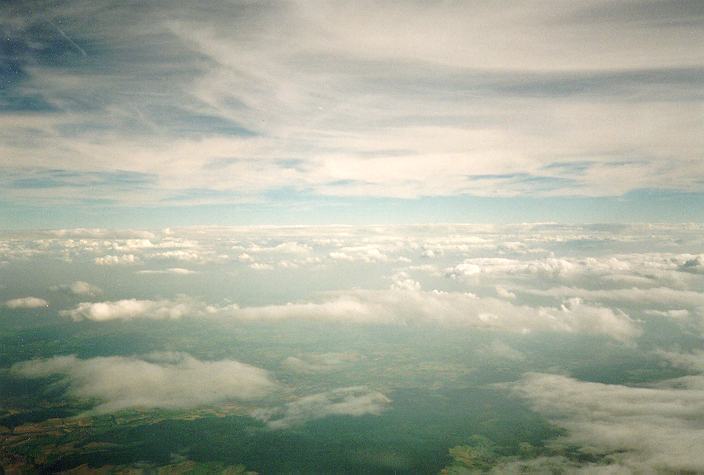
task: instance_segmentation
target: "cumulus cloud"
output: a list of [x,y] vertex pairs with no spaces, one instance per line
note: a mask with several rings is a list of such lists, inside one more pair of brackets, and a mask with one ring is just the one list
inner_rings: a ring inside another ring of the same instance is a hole
[[554,277],[573,274],[579,271],[579,267],[577,264],[565,259],[549,258],[541,260],[532,260],[524,261],[512,259],[500,258],[477,258],[467,259],[463,262],[448,270],[447,274],[452,277],[464,277],[485,274],[534,274],[539,276]]
[[48,302],[43,299],[35,297],[24,297],[22,298],[18,298],[7,300],[4,305],[12,309],[31,309],[35,308],[48,307]]
[[132,254],[124,254],[122,255],[107,255],[100,257],[95,258],[94,261],[96,265],[106,266],[119,265],[130,265],[139,263],[140,261],[139,257]]
[[167,268],[169,269],[151,270],[141,270],[136,273],[143,274],[147,274],[162,275],[166,274],[179,275],[187,275],[196,274],[197,272],[189,269],[181,268]]
[[416,291],[421,289],[421,284],[417,281],[413,279],[405,272],[398,272],[391,277],[392,283],[392,289],[401,290],[405,290]]
[[323,300],[260,306],[241,307],[236,304],[217,306],[186,298],[175,300],[147,300],[129,299],[101,302],[82,302],[72,309],[60,311],[60,315],[76,321],[87,320],[97,321],[126,320],[141,318],[162,320],[186,317],[218,316],[248,321],[272,322],[290,320],[376,325],[444,325],[490,329],[523,333],[542,331],[595,334],[601,334],[626,343],[641,334],[639,324],[622,311],[586,304],[578,298],[567,299],[560,307],[530,307],[495,298],[481,298],[469,293],[393,289],[383,290],[359,290],[328,293]]
[[276,389],[276,384],[265,370],[233,360],[202,361],[183,353],[155,353],[142,358],[117,356],[82,359],[72,356],[57,356],[52,358],[31,360],[14,364],[11,368],[12,375],[28,378],[43,378],[58,375],[67,387],[66,394],[71,397],[84,400],[96,401],[95,412],[105,413],[134,408],[192,408],[230,400],[249,401],[263,398]]
[[340,388],[303,397],[278,408],[258,410],[252,415],[265,422],[270,429],[283,429],[302,424],[312,420],[333,416],[350,416],[379,415],[391,404],[391,400],[383,394],[377,391],[371,390],[363,386]]
[[68,317],[75,321],[89,320],[99,322],[113,320],[128,320],[141,318],[162,320],[167,319],[177,319],[187,316],[196,316],[211,315],[215,313],[217,308],[183,298],[179,300],[148,300],[128,299],[100,302],[82,302],[72,309],[60,311],[61,316]]
[[59,291],[63,291],[79,296],[94,296],[98,295],[102,293],[102,289],[96,286],[84,281],[74,281],[73,283],[65,285],[52,286],[51,290]]
[[512,386],[514,393],[527,400],[535,410],[546,416],[555,424],[565,429],[567,433],[552,443],[558,446],[577,446],[587,453],[603,455],[612,464],[601,468],[611,473],[704,472],[704,452],[695,448],[704,446],[704,377],[700,376],[664,381],[653,387],[634,387],[581,381],[562,375],[531,373]]
[[447,270],[447,275],[451,277],[467,277],[483,275],[532,276],[554,279],[571,279],[583,276],[598,276],[609,274],[629,273],[635,270],[635,265],[643,262],[633,263],[633,256],[616,256],[598,258],[590,257],[576,259],[572,258],[560,258],[550,257],[539,259],[531,259],[523,260],[493,257],[471,258]]
[[546,257],[538,259],[513,259],[501,257],[477,257],[465,259],[460,263],[445,270],[445,275],[451,278],[473,283],[495,280],[510,280],[533,283],[538,283],[542,280],[568,283],[574,286],[581,285],[592,287],[598,281],[602,286],[613,287],[633,287],[642,288],[665,287],[681,289],[691,286],[701,286],[700,278],[695,271],[684,272],[682,265],[693,262],[693,254],[655,253],[644,253],[617,254],[594,257]]
[[602,334],[621,341],[628,341],[640,335],[641,330],[637,322],[621,311],[586,304],[579,299],[570,299],[558,308],[521,306],[502,300],[491,298],[483,298],[467,293],[433,291],[429,292],[390,289],[382,291],[362,290],[330,294],[328,299],[318,302],[293,303],[255,307],[231,307],[223,313],[239,319],[261,321],[296,320],[308,320],[365,324],[429,324],[462,326],[525,333],[536,331],[548,331],[595,334]]
[[532,294],[562,298],[569,297],[578,297],[593,301],[605,301],[624,302],[636,304],[700,307],[704,306],[704,293],[692,290],[682,290],[665,287],[645,288],[596,289],[596,290],[572,287],[557,287],[546,290],[540,290],[534,289],[526,291]]
[[514,299],[516,298],[516,294],[505,288],[501,286],[496,286],[495,290],[496,290],[497,295],[502,298],[509,299]]
[[353,262],[363,262],[368,263],[387,262],[390,258],[377,247],[372,245],[361,245],[357,246],[346,246],[329,253],[329,257],[334,260]]
[[246,253],[257,254],[282,254],[305,255],[312,253],[312,248],[307,244],[294,241],[288,241],[272,246],[264,246],[256,244],[250,246],[246,248]]

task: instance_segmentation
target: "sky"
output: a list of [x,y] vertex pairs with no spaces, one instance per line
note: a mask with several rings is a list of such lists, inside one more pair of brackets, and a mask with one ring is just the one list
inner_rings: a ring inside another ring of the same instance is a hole
[[6,2],[0,10],[0,227],[16,229],[82,226],[133,227],[214,224],[279,224],[489,222],[687,222],[704,220],[704,3],[695,1],[368,2],[279,1],[125,2],[75,0],[63,2]]

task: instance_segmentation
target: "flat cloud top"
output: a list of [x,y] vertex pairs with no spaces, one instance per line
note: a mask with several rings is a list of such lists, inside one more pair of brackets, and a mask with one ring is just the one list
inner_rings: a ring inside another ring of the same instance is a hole
[[35,297],[24,297],[7,300],[4,305],[12,309],[31,309],[35,308],[48,307],[48,302],[43,299]]
[[116,356],[80,359],[75,356],[56,356],[51,358],[31,360],[14,364],[10,370],[15,375],[28,378],[44,378],[58,374],[67,385],[67,395],[71,397],[97,401],[94,411],[99,414],[131,408],[192,408],[232,400],[249,401],[263,398],[276,389],[277,385],[265,370],[233,360],[202,361],[182,353],[155,353],[145,358]]
[[519,382],[512,385],[514,393],[527,399],[535,410],[547,416],[553,423],[566,429],[567,434],[555,442],[561,445],[573,444],[598,453],[606,454],[613,464],[610,468],[617,471],[644,473],[654,470],[699,472],[704,470],[704,453],[692,448],[703,446],[704,440],[704,377],[700,375],[662,382],[654,387],[635,387],[587,382],[560,375],[532,373],[527,375]]

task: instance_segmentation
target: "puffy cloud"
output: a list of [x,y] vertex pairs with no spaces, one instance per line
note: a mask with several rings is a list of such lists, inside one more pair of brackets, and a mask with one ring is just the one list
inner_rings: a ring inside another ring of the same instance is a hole
[[284,429],[313,420],[331,416],[350,416],[379,415],[391,404],[391,400],[380,392],[371,390],[363,386],[336,389],[303,397],[287,404],[280,408],[257,410],[253,415],[266,423],[270,429]]
[[210,315],[216,313],[216,308],[186,299],[176,300],[150,300],[124,299],[116,301],[96,302],[82,302],[72,309],[60,311],[61,316],[68,317],[75,321],[88,320],[96,321],[127,320],[141,318],[162,320],[167,319],[177,319],[187,316],[197,316]]
[[67,387],[66,394],[74,398],[98,401],[95,412],[104,413],[133,408],[190,408],[232,400],[248,401],[263,398],[276,389],[276,384],[265,370],[233,360],[202,361],[182,353],[155,353],[142,358],[117,356],[80,359],[75,356],[56,356],[51,358],[31,360],[14,364],[11,368],[12,375],[28,378],[45,378],[58,374]]
[[421,289],[421,286],[419,282],[413,279],[405,272],[398,272],[391,277],[392,283],[392,288],[398,290],[405,290],[416,291]]
[[152,254],[152,257],[156,259],[173,260],[196,263],[202,263],[207,262],[213,259],[213,256],[208,255],[211,253],[203,253],[202,251],[194,249],[181,249],[177,250],[165,251]]
[[653,253],[633,253],[631,254],[618,254],[595,257],[547,257],[539,259],[512,259],[500,257],[478,257],[466,259],[461,263],[446,269],[445,273],[448,277],[476,282],[480,279],[511,279],[531,282],[539,279],[570,282],[573,286],[577,283],[592,286],[596,280],[611,287],[653,287],[664,286],[683,289],[689,286],[701,286],[703,282],[693,269],[686,273],[682,266],[688,262],[693,262],[693,254]]
[[222,312],[238,319],[268,321],[287,320],[308,320],[365,324],[426,324],[453,325],[525,333],[536,331],[551,331],[575,333],[602,334],[621,341],[628,341],[640,335],[641,331],[637,323],[621,311],[588,305],[577,299],[567,300],[560,308],[519,306],[506,301],[492,298],[480,298],[474,295],[465,293],[432,292],[397,290],[382,291],[362,290],[330,294],[328,299],[322,301],[240,308],[232,306]]
[[69,290],[76,295],[94,295],[102,293],[102,290],[96,286],[95,286],[83,281],[75,281],[69,286]]
[[60,311],[60,315],[79,321],[83,320],[104,321],[120,319],[126,320],[140,318],[165,320],[186,317],[218,316],[249,321],[265,321],[298,320],[357,324],[406,325],[452,325],[524,333],[539,331],[550,331],[574,333],[601,334],[625,342],[641,335],[639,324],[622,311],[589,305],[576,298],[567,300],[559,307],[534,307],[517,305],[502,299],[483,298],[467,293],[391,289],[387,290],[362,290],[328,293],[326,300],[247,307],[240,307],[235,304],[216,306],[185,298],[177,300],[147,300],[129,299],[101,302],[82,302],[72,309]]
[[644,288],[598,289],[594,290],[572,287],[557,287],[546,290],[525,290],[531,294],[562,298],[567,297],[578,297],[593,301],[611,301],[644,304],[700,307],[704,306],[704,293],[690,290],[682,290],[665,287]]
[[98,295],[102,293],[102,289],[84,281],[74,281],[73,283],[66,285],[52,286],[51,290],[68,292],[74,295],[81,296],[93,296]]
[[17,298],[8,300],[4,303],[8,308],[15,309],[30,309],[44,307],[48,307],[48,302],[43,299],[35,297],[25,297],[21,298]]
[[501,286],[496,286],[496,292],[499,297],[507,299],[514,299],[516,298],[516,294]]
[[312,253],[312,248],[307,244],[294,241],[288,241],[272,246],[267,246],[253,245],[245,249],[247,253],[262,254],[281,254],[306,255]]
[[533,409],[545,415],[555,424],[565,429],[567,433],[552,443],[559,446],[579,446],[584,452],[604,455],[611,465],[602,467],[606,473],[704,472],[704,453],[697,448],[704,446],[704,379],[702,375],[665,381],[651,387],[636,387],[580,381],[563,375],[532,373],[513,385],[512,390],[530,403]]
[[483,274],[504,275],[526,275],[557,279],[558,278],[572,278],[584,275],[599,275],[628,272],[632,270],[632,263],[627,260],[615,257],[597,258],[592,257],[577,259],[557,258],[551,257],[540,259],[521,260],[504,258],[489,257],[487,258],[475,258],[467,259],[454,267],[447,270],[447,275],[454,277],[465,277]]
[[167,268],[169,269],[153,270],[141,270],[136,273],[143,274],[150,274],[161,275],[165,274],[180,275],[187,275],[196,274],[197,272],[189,269],[181,268]]
[[541,260],[534,260],[524,261],[502,258],[472,258],[465,261],[448,270],[447,274],[452,277],[469,276],[473,276],[481,274],[534,274],[551,277],[574,273],[577,271],[577,265],[565,259],[548,258]]
[[136,264],[140,262],[140,258],[132,254],[124,254],[122,255],[107,255],[100,257],[95,258],[94,261],[96,265],[108,266],[115,265],[127,265]]

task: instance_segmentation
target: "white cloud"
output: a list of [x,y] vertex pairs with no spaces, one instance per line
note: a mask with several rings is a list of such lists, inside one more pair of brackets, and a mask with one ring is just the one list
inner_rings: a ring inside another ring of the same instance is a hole
[[56,291],[63,291],[68,292],[74,295],[81,296],[94,296],[98,295],[102,293],[102,289],[84,281],[75,281],[70,284],[64,285],[53,286],[49,289]]
[[328,293],[323,300],[315,301],[246,307],[233,304],[216,306],[183,297],[176,300],[147,300],[129,299],[101,302],[82,302],[72,309],[60,311],[60,315],[75,320],[107,321],[119,319],[126,320],[140,318],[164,320],[191,317],[217,316],[248,321],[270,321],[293,320],[375,325],[441,325],[493,329],[503,331],[523,333],[547,331],[594,334],[601,334],[626,343],[641,334],[639,324],[622,311],[585,304],[578,298],[568,299],[559,307],[531,307],[493,298],[481,298],[469,293],[390,289],[386,290],[358,290]]
[[155,353],[142,358],[117,356],[80,359],[75,356],[59,356],[16,363],[10,370],[14,375],[29,378],[44,378],[58,374],[67,385],[67,395],[74,398],[99,401],[94,409],[98,414],[133,408],[192,408],[232,400],[248,401],[263,398],[275,390],[276,384],[265,370],[232,360],[202,361],[182,353]]
[[25,297],[21,298],[17,298],[8,300],[4,303],[8,308],[15,309],[31,309],[35,308],[48,307],[48,302],[43,299],[35,297]]
[[200,250],[194,249],[179,249],[177,250],[165,251],[152,254],[151,257],[156,259],[173,260],[195,263],[205,263],[218,258],[209,254],[212,253],[204,253]]
[[514,299],[516,298],[516,294],[501,286],[496,286],[496,292],[499,297],[507,299]]
[[651,315],[658,316],[675,319],[687,319],[690,315],[690,311],[686,309],[672,309],[670,310],[661,311],[657,310],[649,310],[645,311],[646,314]]
[[[58,163],[70,170],[97,172],[119,169],[149,176],[148,186],[93,189],[94,196],[141,204],[174,197],[188,203],[249,200],[267,190],[287,188],[312,190],[316,194],[411,197],[468,193],[492,196],[541,193],[611,195],[645,187],[701,190],[699,87],[694,71],[702,67],[701,33],[688,15],[691,6],[655,8],[648,2],[628,2],[628,7],[602,2],[532,2],[510,8],[495,4],[356,2],[354,9],[343,2],[290,2],[279,8],[250,3],[236,16],[230,4],[211,4],[197,11],[185,3],[171,9],[168,16],[121,6],[105,9],[102,1],[47,6],[40,15],[8,19],[12,34],[29,36],[34,22],[71,17],[66,33],[89,44],[126,44],[115,59],[108,51],[80,71],[63,62],[49,67],[30,56],[19,89],[69,113],[5,114],[0,127],[8,137],[21,138],[3,141],[4,168],[50,169]],[[2,188],[16,200],[75,199],[81,183],[72,186],[23,189],[15,187]],[[70,109],[76,98],[87,94],[103,98],[99,107],[85,111]],[[182,124],[192,117],[208,118],[214,126],[202,131],[194,122],[186,134]],[[56,132],[75,123],[97,124],[79,135]],[[577,170],[553,165],[577,161]],[[212,192],[189,196],[189,188]],[[298,157],[294,165],[280,158],[284,156]],[[123,71],[109,67],[119,58]]]
[[704,453],[697,448],[704,446],[704,377],[698,376],[661,382],[655,387],[632,387],[620,385],[586,382],[560,375],[532,373],[513,385],[513,392],[529,401],[533,409],[545,415],[555,424],[565,429],[567,433],[552,443],[559,446],[575,445],[585,452],[605,455],[612,465],[603,467],[607,473],[704,472]]
[[421,284],[417,281],[413,279],[405,272],[399,272],[394,274],[391,278],[392,282],[392,289],[401,290],[417,291],[421,289]]
[[349,416],[378,415],[391,404],[391,400],[380,392],[361,386],[336,389],[303,397],[287,404],[280,408],[268,409],[255,411],[253,416],[265,422],[270,429],[284,429],[313,420],[331,416]]
[[482,274],[525,275],[549,278],[571,278],[587,274],[599,275],[621,272],[630,272],[631,264],[627,261],[612,257],[598,259],[594,258],[570,259],[549,257],[543,259],[523,260],[489,257],[491,258],[474,258],[468,259],[447,271],[448,275],[453,277],[472,276]]
[[704,306],[704,293],[690,290],[681,290],[664,287],[648,288],[601,289],[595,290],[571,287],[557,287],[546,290],[525,290],[533,294],[562,298],[567,297],[578,297],[593,301],[609,301],[668,306],[681,306],[700,307]]
[[184,298],[179,300],[149,300],[125,299],[116,301],[96,302],[82,302],[72,309],[60,311],[61,316],[68,317],[75,321],[88,320],[96,321],[127,320],[140,318],[161,320],[168,319],[177,319],[188,316],[198,316],[213,315],[217,308]]
[[390,258],[377,247],[372,245],[359,245],[357,246],[346,246],[329,253],[330,259],[353,262],[363,262],[368,263],[387,262]]
[[538,279],[566,282],[572,285],[583,284],[587,286],[593,285],[596,278],[610,287],[667,287],[680,289],[703,284],[696,272],[685,272],[682,267],[684,263],[692,261],[692,254],[655,253],[631,253],[610,255],[595,257],[547,257],[539,259],[512,259],[500,257],[481,257],[469,258],[454,266],[446,269],[446,275],[452,278],[460,278],[474,283],[492,279],[508,279],[526,281]]
[[161,275],[165,274],[182,275],[187,275],[196,274],[197,272],[189,269],[181,268],[167,268],[169,269],[151,270],[141,270],[136,273],[143,274],[150,274]]
[[246,249],[246,253],[255,254],[260,254],[305,255],[312,253],[312,248],[306,244],[293,241],[288,241],[272,246],[267,246],[253,245],[247,248]]
[[102,293],[102,290],[96,286],[95,286],[83,281],[75,281],[70,285],[69,289],[73,294],[78,295],[96,295]]
[[334,293],[322,301],[240,308],[235,306],[223,309],[222,313],[239,319],[268,321],[287,320],[308,320],[363,324],[423,324],[454,325],[524,333],[539,331],[602,334],[621,341],[628,341],[640,335],[641,331],[638,324],[622,311],[588,305],[577,299],[567,300],[560,308],[519,306],[506,301],[492,298],[482,298],[466,293],[428,292],[391,289],[383,291],[362,290]]
[[110,266],[115,265],[127,265],[136,264],[140,262],[140,258],[132,254],[124,254],[122,255],[107,255],[100,257],[95,258],[94,261],[96,265]]

